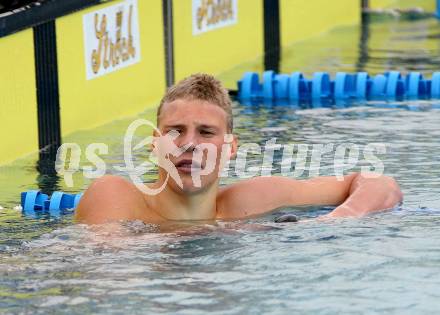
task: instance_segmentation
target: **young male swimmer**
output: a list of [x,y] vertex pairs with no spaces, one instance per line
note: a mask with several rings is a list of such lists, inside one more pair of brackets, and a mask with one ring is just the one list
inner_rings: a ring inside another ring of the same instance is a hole
[[[241,181],[225,187],[219,187],[219,172],[225,163],[221,156],[224,146],[228,146],[227,159],[233,159],[237,153],[238,139],[234,136],[225,142],[233,128],[231,102],[228,93],[216,79],[207,74],[196,74],[185,79],[169,89],[159,105],[157,116],[157,129],[164,135],[172,134],[172,143],[181,151],[177,154],[162,153],[162,159],[170,163],[176,176],[169,176],[170,172],[163,167],[158,168],[158,181],[150,185],[149,189],[164,188],[156,195],[143,193],[135,184],[120,177],[107,175],[95,180],[84,193],[75,215],[78,222],[94,224],[124,220],[141,220],[147,223],[161,224],[170,221],[230,219],[240,219],[261,215],[282,207],[305,205],[333,205],[337,206],[327,217],[357,217],[394,207],[402,201],[402,194],[395,180],[387,176],[365,177],[359,172],[345,176],[342,181],[334,177],[320,177],[307,180],[298,180],[282,177],[257,177]],[[201,148],[202,146],[216,148],[214,159],[214,171],[200,177],[200,182],[196,184],[193,175],[207,167],[208,159],[206,151]],[[160,159],[162,146],[155,145]]]

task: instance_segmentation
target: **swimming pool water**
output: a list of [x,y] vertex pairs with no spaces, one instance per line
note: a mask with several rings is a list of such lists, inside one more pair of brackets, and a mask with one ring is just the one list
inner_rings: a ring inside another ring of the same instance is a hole
[[[362,146],[370,143],[385,142],[387,152],[381,156],[385,167],[385,174],[395,176],[406,196],[401,208],[363,218],[322,221],[313,219],[330,208],[299,208],[283,209],[261,218],[236,222],[205,222],[195,226],[170,226],[168,232],[158,233],[158,228],[138,222],[96,227],[72,224],[72,216],[25,218],[14,208],[19,202],[19,192],[30,188],[57,189],[76,192],[84,189],[89,183],[76,175],[74,187],[69,188],[55,175],[37,173],[34,156],[1,168],[0,215],[0,313],[46,314],[50,313],[83,314],[87,313],[120,314],[168,313],[173,314],[359,314],[436,314],[440,306],[440,229],[440,198],[438,194],[440,186],[440,103],[435,101],[409,101],[405,102],[373,102],[318,108],[261,105],[253,106],[234,105],[235,126],[241,143],[256,142],[262,145],[275,136],[278,143],[333,144],[352,143]],[[411,22],[393,20],[369,25],[368,36],[360,37],[358,31],[351,28],[340,29],[301,44],[303,51],[294,56],[294,45],[283,53],[282,69],[309,71],[354,71],[360,67],[372,73],[391,69],[404,71],[417,69],[427,73],[438,70],[440,27],[434,18]],[[89,131],[78,132],[67,140],[85,145],[90,142],[109,143],[111,150],[105,161],[117,165],[122,163],[122,136],[132,119],[126,119]],[[274,217],[291,211],[300,217],[300,222],[275,224]],[[333,154],[323,155],[322,166],[332,166]],[[333,175],[333,168],[322,168],[321,175]],[[346,43],[346,36],[357,38],[356,43]],[[223,180],[224,184],[238,180],[233,176]],[[311,57],[306,53],[313,48],[316,55]],[[258,163],[262,157],[255,156],[253,162]],[[145,153],[138,153],[139,160],[145,157]],[[274,160],[280,163],[279,153]],[[146,179],[154,179],[153,172]]]

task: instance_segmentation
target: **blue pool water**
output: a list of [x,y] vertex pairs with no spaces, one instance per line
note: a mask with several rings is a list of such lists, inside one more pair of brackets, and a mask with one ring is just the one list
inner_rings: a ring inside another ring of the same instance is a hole
[[[165,313],[170,314],[358,314],[436,314],[440,306],[440,232],[438,228],[440,221],[440,114],[439,103],[434,101],[375,102],[320,108],[260,105],[250,106],[234,104],[235,126],[241,143],[256,142],[262,145],[275,136],[278,143],[325,144],[341,144],[349,142],[361,146],[380,142],[386,144],[386,153],[380,155],[385,167],[385,174],[395,176],[406,196],[401,208],[360,219],[342,219],[334,221],[322,221],[313,219],[330,208],[298,208],[284,209],[260,218],[236,222],[207,222],[191,226],[170,226],[160,233],[158,227],[137,222],[96,227],[73,224],[72,216],[25,218],[17,208],[20,191],[33,188],[60,189],[75,192],[83,190],[89,182],[77,179],[73,188],[67,188],[57,176],[38,173],[31,158],[1,168],[0,215],[0,313],[11,314],[84,314],[88,313],[119,314]],[[310,73],[319,70],[331,72],[365,70],[371,73],[392,69],[401,71],[418,70],[428,73],[439,69],[440,27],[435,19],[426,19],[410,22],[392,19],[371,24],[367,36],[362,36],[357,28],[343,28],[293,47],[283,53],[282,72],[298,70]],[[66,140],[86,144],[92,141],[109,143],[112,149],[105,161],[118,166],[122,161],[122,137],[131,120],[127,118],[91,131],[79,132]],[[282,213],[296,213],[301,222],[276,224],[273,219]],[[322,175],[333,175],[331,152],[322,157]],[[280,155],[275,155],[275,173],[279,172]],[[223,180],[223,184],[238,181],[232,176]],[[347,46],[347,37],[357,39]],[[257,164],[262,157],[256,156],[252,162]],[[154,179],[154,172],[145,179]],[[139,153],[138,158],[143,158],[146,153]]]

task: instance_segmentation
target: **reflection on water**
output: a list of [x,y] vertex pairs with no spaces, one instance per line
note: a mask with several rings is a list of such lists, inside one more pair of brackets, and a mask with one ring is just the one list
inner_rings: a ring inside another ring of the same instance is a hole
[[376,74],[390,70],[406,72],[411,71],[419,71],[426,75],[438,70],[440,65],[440,44],[438,40],[440,34],[439,21],[435,19],[403,20],[390,17],[384,20],[377,21],[377,17],[366,15],[360,28],[350,27],[338,28],[327,36],[321,36],[307,41],[294,44],[288,48],[283,50],[281,64],[281,72],[286,73],[301,71],[308,76],[318,71],[325,71],[333,74],[339,71],[350,72],[365,71],[371,74]]
[[[435,225],[440,219],[439,212],[403,210],[360,220],[342,220],[338,222],[304,222],[300,224],[283,224],[271,229],[272,224],[261,218],[259,225],[269,227],[263,231],[239,227],[204,226],[188,230],[182,235],[178,233],[161,234],[130,230],[127,226],[111,233],[79,225],[73,225],[56,230],[22,246],[14,252],[3,251],[0,263],[1,270],[0,291],[2,295],[2,307],[13,312],[25,309],[41,314],[66,309],[70,313],[96,312],[101,313],[118,313],[123,309],[130,313],[157,312],[188,314],[210,312],[220,314],[227,312],[234,314],[270,312],[351,313],[372,309],[376,312],[404,312],[410,309],[415,313],[429,313],[438,307],[440,280],[437,276],[439,257],[438,241],[440,237]],[[430,237],[425,237],[428,228]]]
[[[295,208],[287,209],[256,219],[237,222],[210,222],[192,226],[168,226],[165,231],[139,222],[93,227],[73,224],[70,215],[59,219],[47,217],[23,218],[18,210],[12,208],[18,204],[19,191],[31,188],[61,189],[76,192],[84,189],[88,184],[79,173],[75,175],[75,187],[68,188],[50,172],[36,172],[35,161],[24,160],[2,169],[0,202],[0,250],[0,312],[43,314],[55,312],[73,314],[97,313],[108,314],[117,313],[222,314],[299,313],[324,314],[381,313],[433,314],[440,308],[439,245],[440,199],[438,192],[440,186],[439,127],[440,115],[439,102],[419,101],[389,103],[377,101],[359,104],[324,104],[301,106],[260,104],[252,105],[234,104],[235,124],[241,143],[256,142],[262,144],[275,137],[280,144],[341,144],[349,142],[361,146],[380,142],[386,144],[386,153],[380,155],[387,174],[395,176],[401,185],[405,195],[404,205],[399,209],[358,220],[319,221],[313,218],[331,209]],[[392,20],[363,26],[362,31],[349,28],[339,29],[324,36],[294,45],[283,52],[282,72],[349,71],[364,70],[374,74],[389,69],[406,71],[416,69],[426,72],[437,70],[439,61],[438,22],[430,18],[411,22]],[[107,164],[120,165],[123,160],[121,139],[131,120],[122,120],[91,131],[78,133],[65,140],[79,143],[83,149],[90,142],[109,143],[111,155],[105,157]],[[334,155],[330,152],[322,156],[320,175],[333,175]],[[293,212],[301,219],[298,223],[273,223],[278,214]],[[279,173],[281,156],[279,151],[275,156],[274,174]],[[223,184],[236,181],[231,168],[231,177],[223,179]],[[141,161],[147,155],[143,151],[135,157]],[[259,163],[262,156],[255,156],[252,163]],[[147,180],[153,180],[155,174],[148,174]]]

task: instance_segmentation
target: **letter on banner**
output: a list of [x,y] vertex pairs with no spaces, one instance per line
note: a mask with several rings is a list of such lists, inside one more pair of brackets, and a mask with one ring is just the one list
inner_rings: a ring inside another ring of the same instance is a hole
[[236,24],[238,21],[238,10],[237,4],[238,0],[192,0],[192,11],[193,31],[193,35],[197,35],[216,29]]
[[85,52],[86,74],[87,81],[134,64],[140,62],[140,47],[137,0],[126,0],[120,3],[83,15],[83,22],[84,42]]

